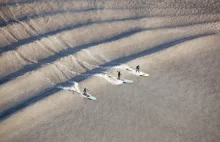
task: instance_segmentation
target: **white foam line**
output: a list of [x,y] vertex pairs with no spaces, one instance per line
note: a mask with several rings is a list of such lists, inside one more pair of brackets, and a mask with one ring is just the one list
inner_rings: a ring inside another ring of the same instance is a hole
[[123,84],[123,81],[113,78],[111,78],[106,74],[97,74],[93,75],[104,79],[113,85],[118,85]]
[[80,88],[78,83],[73,81],[68,81],[72,83],[74,87],[77,92],[80,92]]
[[75,91],[74,87],[70,86],[72,87],[67,87],[59,85],[60,86],[55,87],[57,88],[70,91]]
[[[139,76],[142,74],[135,72],[137,71],[133,69],[128,66],[123,64],[124,65],[112,66],[102,67],[97,65],[93,65],[86,62],[79,60],[81,59],[76,59],[77,58],[73,57],[74,58],[77,60],[85,65],[95,68],[110,69],[115,68],[116,69],[120,69],[124,70],[129,71],[129,73],[133,74],[134,75]],[[100,76],[99,74],[99,77],[103,76],[102,77],[105,78],[104,76],[100,75],[102,76]]]
[[[75,75],[88,76],[92,76],[99,77],[106,80],[108,82],[112,84],[113,85],[118,85],[123,84],[123,81],[119,80],[115,77],[107,74],[105,73],[101,73],[97,74],[97,73],[90,74],[82,73],[78,73],[71,70],[66,66],[59,62],[58,65],[59,65],[64,68],[68,71]],[[88,63],[75,58],[76,57],[71,56],[71,57],[88,66],[95,67],[103,68],[108,69],[117,68],[115,69],[120,69],[128,71],[128,72],[133,74],[134,75],[139,76],[142,74],[135,72],[137,71],[133,69],[126,65],[111,66],[107,67],[103,67],[95,65],[93,65]],[[68,87],[67,89],[69,89]]]
[[65,90],[72,91],[79,93],[81,93],[79,86],[79,84],[78,83],[73,81],[69,81],[69,83],[74,84],[71,86],[67,86],[69,87],[62,86],[60,85],[55,88],[57,88]]
[[115,78],[111,78],[106,74],[101,73],[97,74],[98,73],[90,74],[84,74],[86,73],[82,74],[84,73],[80,74],[80,75],[85,76],[92,76],[99,77],[106,80],[108,82],[112,84],[113,85],[119,85],[123,83],[123,81],[121,81]]
[[[121,69],[125,70],[134,75],[139,76],[145,74],[143,72],[136,72],[136,70],[131,68],[128,66],[124,64],[119,66],[113,67],[117,69]],[[145,75],[149,76],[149,74],[147,74]]]
[[88,76],[94,76],[99,77],[104,79],[110,83],[114,85],[119,85],[123,83],[122,81],[112,78],[111,78],[106,74],[98,73],[100,74],[94,73],[95,74],[90,74],[82,73],[82,74],[69,70],[68,67],[67,67],[59,62],[58,64],[62,67],[66,68],[67,70],[73,74],[77,75]]
[[[73,74],[77,75],[86,76],[92,76],[99,77],[106,80],[108,82],[112,84],[113,85],[118,85],[123,84],[123,81],[122,80],[118,80],[116,77],[109,75],[108,75],[105,73],[101,73],[97,74],[97,73],[92,74],[80,73],[75,72],[71,70],[66,66],[59,62],[58,64],[62,67],[66,69]],[[72,56],[70,57],[84,64],[85,65],[95,68],[97,67],[102,68],[108,69],[112,69],[112,68],[125,70],[134,75],[139,76],[144,73],[140,72],[141,73],[136,72],[136,70],[131,68],[127,65],[124,64],[116,66],[103,67],[95,65],[90,64],[74,57],[75,56]],[[67,89],[67,90],[72,88],[64,88]]]

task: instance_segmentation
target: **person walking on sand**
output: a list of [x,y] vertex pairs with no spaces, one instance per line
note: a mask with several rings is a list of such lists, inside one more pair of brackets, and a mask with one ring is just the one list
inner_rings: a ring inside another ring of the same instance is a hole
[[118,78],[120,81],[121,73],[120,71],[116,71],[118,72]]
[[140,66],[138,66],[140,65],[136,66],[136,72],[138,72],[139,74],[140,70]]

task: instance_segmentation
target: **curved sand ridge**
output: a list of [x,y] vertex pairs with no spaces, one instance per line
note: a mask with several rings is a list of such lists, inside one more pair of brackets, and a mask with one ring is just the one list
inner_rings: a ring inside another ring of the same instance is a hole
[[[0,116],[1,120],[0,129],[0,141],[50,141],[216,141],[220,140],[219,131],[219,86],[220,82],[215,78],[219,72],[219,48],[220,16],[216,7],[220,4],[213,1],[208,2],[200,1],[184,1],[178,2],[157,0],[153,2],[141,1],[66,1],[62,2],[56,1],[42,1],[28,2],[20,0],[18,3],[2,1],[0,16],[0,41],[0,99]],[[85,86],[89,88],[89,92],[98,99],[94,102],[86,100],[69,90],[80,90]],[[126,66],[134,69],[136,65],[141,65],[141,70],[150,74],[147,78],[137,76],[126,70]],[[116,76],[119,69],[122,73],[122,78],[135,80],[133,84],[125,84],[108,76]],[[80,88],[76,87],[78,83]]]

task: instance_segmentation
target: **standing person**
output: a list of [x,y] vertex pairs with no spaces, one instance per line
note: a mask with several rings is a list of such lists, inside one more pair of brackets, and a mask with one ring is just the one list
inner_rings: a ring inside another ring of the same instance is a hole
[[116,71],[118,72],[118,78],[120,81],[121,73],[120,71]]
[[83,91],[83,95],[87,96],[88,97],[87,91],[89,90],[85,87]]
[[140,66],[138,66],[140,65],[136,66],[136,72],[138,72],[139,74],[140,70]]

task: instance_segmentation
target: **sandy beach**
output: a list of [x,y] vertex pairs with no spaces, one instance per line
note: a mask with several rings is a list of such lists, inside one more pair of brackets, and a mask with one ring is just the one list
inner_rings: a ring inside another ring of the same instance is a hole
[[[220,142],[220,82],[219,78],[220,70],[220,2],[216,0],[152,0],[65,0],[61,1],[55,0],[0,0],[0,142],[7,142],[148,142]],[[84,86],[96,100],[91,100],[82,96]],[[134,70],[138,64],[146,76],[142,76]],[[117,79],[118,71],[122,72],[121,81]],[[126,84],[125,80],[134,81]]]

